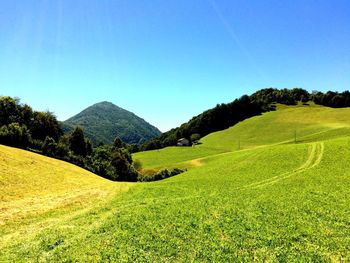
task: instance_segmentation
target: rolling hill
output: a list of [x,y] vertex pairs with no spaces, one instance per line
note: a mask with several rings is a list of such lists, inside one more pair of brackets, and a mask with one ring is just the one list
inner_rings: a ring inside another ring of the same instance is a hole
[[161,132],[155,127],[151,125],[144,120],[133,113],[123,109],[107,101],[92,105],[76,115],[68,119],[62,123],[63,130],[66,132],[71,132],[75,126],[80,126],[88,138],[95,144],[101,143],[108,144],[112,143],[116,136],[120,137],[125,142],[131,144],[140,144],[161,134]]
[[303,143],[342,137],[350,136],[350,112],[349,108],[337,109],[316,105],[312,103],[308,106],[303,105],[293,106],[277,105],[277,111],[268,112],[261,115],[250,118],[227,129],[209,134],[200,140],[201,144],[191,148],[172,147],[168,147],[164,149],[142,152],[134,154],[134,159],[139,159],[142,163],[144,168],[160,168],[177,166],[182,167],[187,167],[189,161],[197,158],[201,158],[215,154],[243,150],[252,149],[259,147],[276,144],[294,143],[295,135],[298,143]]
[[[65,162],[47,157],[23,150],[0,145],[0,184],[1,188],[0,195],[0,240],[1,247],[12,241],[21,242],[24,234],[26,238],[35,236],[36,232],[51,227],[59,222],[70,222],[70,219],[75,216],[82,216],[92,210],[98,209],[98,207],[107,202],[118,193],[125,191],[132,185],[125,183],[114,184],[109,181],[76,166]],[[52,219],[55,216],[56,220]]]
[[[103,199],[110,195],[111,190],[115,191],[115,186],[107,180],[69,163],[23,150],[0,145],[0,168],[1,172],[0,179],[1,190],[0,195],[1,206],[0,225],[10,222],[12,223],[20,218],[46,213],[55,209],[68,206],[79,205],[87,202],[91,205],[93,203]],[[118,184],[122,190],[128,184]]]
[[[66,174],[67,178],[76,178],[74,186],[66,188],[65,180],[58,181],[47,189],[48,198],[59,189],[68,196],[81,187],[78,178],[88,177],[91,181],[85,187],[96,185],[96,189],[106,192],[108,197],[97,202],[94,195],[87,195],[83,202],[75,202],[70,206],[57,207],[44,213],[16,217],[15,221],[4,221],[0,226],[0,259],[7,261],[36,261],[65,262],[69,261],[174,262],[249,262],[253,261],[264,262],[345,262],[350,259],[350,132],[348,128],[350,109],[333,109],[321,106],[278,106],[278,110],[248,119],[230,128],[204,137],[200,146],[179,148],[173,147],[134,154],[134,158],[142,161],[144,169],[161,169],[169,167],[186,167],[188,171],[177,176],[158,182],[129,184],[108,182],[80,170],[74,170],[74,175]],[[15,193],[34,190],[39,179],[23,181],[20,175],[26,171],[26,177],[43,178],[44,186],[49,184],[51,169],[58,178],[72,169],[45,157],[32,166],[32,159],[38,155],[7,147],[0,147],[2,171],[9,171],[1,180],[1,184],[8,184],[0,207],[7,207],[11,203],[21,202],[22,195]],[[296,129],[297,143],[293,142]],[[41,203],[34,198],[32,204]],[[19,179],[9,181],[12,176]],[[38,165],[43,168],[35,170]]]

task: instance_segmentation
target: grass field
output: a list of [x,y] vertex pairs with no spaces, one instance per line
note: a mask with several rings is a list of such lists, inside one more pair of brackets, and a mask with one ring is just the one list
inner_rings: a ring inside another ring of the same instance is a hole
[[310,103],[310,106],[297,105],[299,106],[291,106],[277,105],[277,111],[264,113],[263,115],[254,117],[246,120],[228,129],[221,131],[212,133],[201,139],[201,145],[198,145],[193,149],[186,148],[185,150],[180,147],[170,147],[160,150],[143,152],[134,154],[134,159],[139,160],[145,169],[154,168],[160,169],[166,167],[172,168],[178,166],[180,169],[185,167],[192,168],[191,160],[205,157],[220,153],[228,152],[278,144],[294,143],[295,135],[298,143],[303,143],[350,136],[350,110],[347,108],[337,109],[320,106]]
[[36,230],[40,230],[57,222],[57,217],[60,221],[65,218],[69,218],[76,213],[81,214],[84,210],[88,211],[97,207],[105,202],[118,193],[125,191],[130,187],[130,184],[114,184],[76,166],[67,163],[22,150],[8,147],[0,145],[0,184],[1,188],[0,197],[0,242],[0,248],[9,242],[29,236],[36,233]]
[[[203,144],[194,148],[171,148],[137,154],[133,157],[142,160],[145,169],[182,166],[190,168],[186,173],[159,182],[129,184],[108,182],[69,164],[8,147],[0,147],[1,188],[7,189],[1,197],[1,206],[10,217],[3,217],[0,227],[0,259],[4,261],[37,262],[137,261],[144,262],[215,262],[250,261],[311,262],[346,261],[350,259],[350,137],[347,132],[347,126],[350,122],[350,109],[334,109],[312,106],[308,107],[286,107],[245,121],[227,130],[212,134],[202,139]],[[27,211],[21,206],[17,207],[18,214],[10,212],[15,203],[34,198],[33,205],[40,204],[37,211]],[[75,194],[83,189],[89,189],[82,202]],[[233,146],[238,135],[242,143],[240,151]],[[293,126],[297,127],[298,143],[292,143],[294,135]],[[63,200],[67,196],[74,196],[60,206],[56,201]],[[47,205],[46,199],[54,202],[54,206]],[[92,190],[100,191],[96,195]]]
[[241,149],[245,149],[265,145],[294,142],[295,132],[298,143],[303,142],[336,138],[350,135],[350,112],[348,108],[336,109],[311,104],[310,106],[288,106],[278,105],[276,112],[269,112],[262,115],[251,118],[223,131],[210,134],[202,139],[203,146],[224,149],[228,151],[237,150],[239,142]]

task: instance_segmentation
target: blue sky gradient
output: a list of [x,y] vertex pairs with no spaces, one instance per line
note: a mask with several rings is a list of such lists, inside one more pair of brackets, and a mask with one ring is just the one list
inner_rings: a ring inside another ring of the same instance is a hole
[[309,90],[333,90],[342,91],[350,88],[350,1],[294,0],[153,0],[73,0],[0,0],[0,95],[17,96],[37,110],[49,110],[54,112],[60,120],[64,120],[94,103],[106,100],[137,114],[164,131],[177,126],[218,103],[229,102],[244,94],[250,94],[259,89],[267,87],[300,87]]

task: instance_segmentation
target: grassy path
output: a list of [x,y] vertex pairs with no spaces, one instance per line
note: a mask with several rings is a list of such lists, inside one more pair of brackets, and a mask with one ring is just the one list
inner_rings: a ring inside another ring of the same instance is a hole
[[273,184],[290,177],[306,171],[315,167],[320,164],[321,161],[323,156],[324,150],[324,142],[316,142],[318,143],[314,143],[310,144],[308,157],[305,163],[295,170],[281,174],[255,183],[253,183],[243,187],[244,188],[255,188],[264,187],[264,186]]
[[[181,175],[160,182],[136,184],[128,190],[120,194],[117,190],[111,199],[85,210],[68,211],[45,217],[39,217],[19,228],[15,235],[7,234],[5,243],[1,245],[0,258],[4,260],[26,262],[184,262],[280,261],[284,262],[340,260],[348,256],[347,249],[350,245],[349,215],[347,209],[350,198],[346,190],[350,183],[342,178],[342,168],[333,167],[334,176],[328,176],[328,171],[324,171],[328,163],[337,163],[339,154],[346,156],[350,151],[350,142],[340,141],[333,145],[323,143],[279,145],[209,157],[201,160],[200,165]],[[337,213],[335,218],[329,211]]]

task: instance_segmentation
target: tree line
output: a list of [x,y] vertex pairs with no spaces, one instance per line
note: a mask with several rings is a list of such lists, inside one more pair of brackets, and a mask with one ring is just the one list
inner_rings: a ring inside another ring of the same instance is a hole
[[336,108],[350,107],[350,93],[348,90],[341,92],[328,91],[324,93],[319,91],[313,91],[310,93],[305,90],[300,88],[288,89],[282,89],[267,88],[258,91],[251,95],[252,100],[257,101],[263,104],[268,105],[272,103],[279,103],[289,105],[294,105],[300,101],[303,103],[310,101],[312,101],[316,104]]

